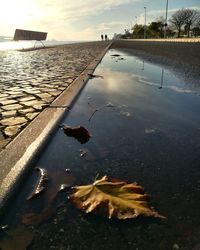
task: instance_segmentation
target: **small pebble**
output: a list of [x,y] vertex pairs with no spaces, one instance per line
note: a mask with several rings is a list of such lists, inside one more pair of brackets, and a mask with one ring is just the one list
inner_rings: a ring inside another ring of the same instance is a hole
[[80,150],[80,157],[82,157],[88,153],[84,150],[82,149],[81,149]]
[[105,105],[108,107],[114,107],[114,105],[110,102],[109,102]]
[[64,233],[65,232],[64,229],[61,228],[59,231],[59,232]]
[[178,244],[174,244],[173,247],[174,250],[179,250],[180,248]]

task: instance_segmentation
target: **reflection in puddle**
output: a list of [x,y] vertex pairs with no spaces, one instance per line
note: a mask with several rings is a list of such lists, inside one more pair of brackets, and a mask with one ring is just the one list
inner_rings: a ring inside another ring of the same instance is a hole
[[[30,250],[41,249],[44,244],[48,250],[54,245],[58,249],[64,249],[68,247],[73,250],[80,249],[115,249],[130,250],[135,249],[148,250],[181,249],[190,250],[199,245],[200,220],[199,213],[200,201],[199,197],[200,183],[200,135],[199,131],[200,117],[199,112],[200,98],[197,94],[198,88],[194,89],[172,74],[168,69],[149,63],[120,50],[110,50],[93,74],[103,76],[103,78],[92,78],[88,83],[70,112],[63,118],[63,123],[75,125],[80,124],[88,129],[92,135],[91,139],[83,146],[74,138],[63,136],[63,132],[59,128],[38,160],[37,165],[46,169],[56,177],[56,184],[52,186],[52,192],[45,195],[47,205],[56,199],[55,189],[62,179],[60,173],[68,167],[72,170],[77,185],[84,185],[94,180],[95,176],[102,176],[107,175],[111,178],[140,183],[152,197],[152,203],[155,208],[167,217],[166,223],[161,223],[154,220],[145,220],[141,218],[122,223],[116,221],[104,220],[96,216],[87,216],[72,208],[66,201],[66,195],[58,198],[65,202],[66,211],[62,211],[56,214],[54,220],[50,220],[40,227],[36,228],[36,238]],[[35,181],[32,174],[15,202],[15,211],[10,211],[11,215],[4,223],[8,224],[12,220],[16,213],[23,214],[26,206],[25,199]],[[110,56],[116,54],[125,59],[117,62]],[[63,236],[59,234],[60,229],[67,233]],[[42,215],[46,218],[47,211],[43,211]],[[40,212],[45,206],[42,202]],[[93,111],[93,116],[90,120]]]
[[147,134],[151,134],[156,132],[156,129],[145,128],[145,133]]
[[144,71],[144,65],[145,65],[143,60],[142,62],[142,66],[141,70]]
[[130,117],[131,116],[130,112],[126,111],[120,111],[120,114],[126,116],[126,117]]
[[164,69],[162,69],[161,80],[161,87],[160,85],[159,89],[162,89],[163,85],[164,73]]
[[152,86],[158,87],[159,89],[164,88],[166,88],[177,92],[184,93],[196,93],[191,90],[187,89],[185,89],[175,86],[163,86],[163,81],[161,76],[161,83],[160,85],[153,82],[151,82],[144,79],[146,78],[141,78],[138,80],[142,83]]
[[[115,106],[110,102],[107,103],[107,104],[100,107],[95,107],[93,103],[92,104],[90,100],[88,103],[88,105],[93,111],[88,120],[90,122],[95,114],[99,111],[100,111],[106,108],[114,108]],[[88,99],[91,100],[91,99],[92,98]]]
[[[166,80],[164,77],[165,73],[164,69],[161,69],[160,77],[161,78],[155,81],[151,81],[148,76],[144,76],[142,75],[125,72],[116,71],[112,71],[112,69],[106,68],[104,71],[104,77],[106,80],[106,85],[104,86],[108,91],[123,92],[121,91],[123,90],[119,88],[119,84],[120,84],[120,86],[122,81],[125,85],[127,81],[128,82],[132,81],[133,82],[137,82],[151,86],[156,87],[159,89],[168,89],[176,92],[185,93],[196,93],[196,91],[189,89],[183,84],[183,86],[175,85],[171,84],[173,83],[167,79],[167,74],[166,76]],[[98,85],[94,87],[101,89],[101,86]],[[135,88],[134,84],[132,87]],[[126,91],[126,89],[123,89],[124,90]]]

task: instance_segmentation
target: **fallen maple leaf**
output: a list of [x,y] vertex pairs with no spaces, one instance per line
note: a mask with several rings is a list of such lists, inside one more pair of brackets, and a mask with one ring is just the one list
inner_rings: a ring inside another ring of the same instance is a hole
[[130,184],[125,182],[120,181],[112,182],[108,181],[108,177],[104,176],[101,180],[96,180],[93,184],[84,186],[75,186],[74,191],[70,197],[70,200],[74,203],[76,207],[90,214],[90,212],[104,214],[106,217],[111,218],[123,219],[134,218],[138,217],[139,215],[155,217],[166,218],[158,214],[149,204],[149,196],[146,194],[144,194],[144,189],[140,186],[135,183]]

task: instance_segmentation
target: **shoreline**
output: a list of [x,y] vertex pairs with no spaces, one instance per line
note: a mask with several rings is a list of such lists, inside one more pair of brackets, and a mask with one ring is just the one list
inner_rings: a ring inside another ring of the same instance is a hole
[[[26,50],[30,50],[35,48],[40,49],[44,47],[41,44],[45,45],[45,48],[55,47],[64,45],[79,44],[90,42],[98,42],[96,41],[48,41],[44,41],[41,43],[36,43],[36,41],[27,41],[29,40],[19,41],[10,40],[8,41],[0,41],[0,52],[5,52],[12,51],[23,50],[24,45]],[[36,47],[35,46],[36,44]]]

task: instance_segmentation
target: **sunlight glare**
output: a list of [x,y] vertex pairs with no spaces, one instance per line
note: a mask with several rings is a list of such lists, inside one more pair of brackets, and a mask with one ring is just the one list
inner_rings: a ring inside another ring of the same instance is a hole
[[8,42],[4,42],[0,43],[0,51],[9,50],[19,50],[33,47],[34,43],[29,41],[10,41]]
[[7,0],[1,2],[1,9],[0,20],[7,24],[15,24],[17,29],[17,26],[24,25],[30,18],[34,9],[34,7],[30,0]]

